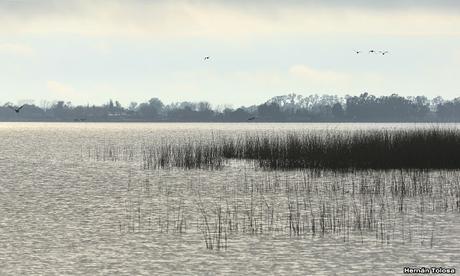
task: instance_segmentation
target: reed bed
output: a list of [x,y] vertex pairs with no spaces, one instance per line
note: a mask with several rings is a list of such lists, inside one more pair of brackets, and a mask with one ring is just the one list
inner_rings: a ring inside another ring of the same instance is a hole
[[97,160],[110,160],[114,161],[132,159],[136,154],[144,169],[159,169],[177,167],[187,169],[221,169],[229,159],[245,160],[253,162],[258,166],[265,169],[279,169],[283,170],[300,169],[329,169],[333,170],[380,169],[456,169],[460,168],[460,130],[433,128],[432,129],[363,131],[349,132],[295,133],[264,135],[257,134],[232,137],[224,136],[213,137],[211,141],[189,141],[175,144],[164,142],[149,145],[145,144],[136,149],[108,145],[98,148],[88,148],[88,157]]
[[329,171],[317,172],[304,171],[292,172],[248,172],[230,177],[225,182],[193,176],[171,183],[171,176],[165,171],[143,180],[130,181],[123,202],[123,211],[118,224],[121,233],[172,233],[180,235],[196,234],[200,236],[207,249],[221,250],[231,246],[231,241],[246,236],[300,238],[314,238],[335,237],[347,242],[374,242],[380,244],[413,243],[431,247],[436,245],[436,234],[438,226],[444,223],[438,219],[444,214],[460,214],[460,180],[458,171],[405,171],[401,170],[381,171],[370,170],[343,173]]
[[87,146],[85,150],[82,150],[82,156],[86,155],[89,160],[118,162],[122,161],[127,162],[140,162],[142,169],[148,170],[155,169],[168,169],[172,168],[195,169],[208,169],[213,170],[222,168],[226,162],[222,152],[222,147],[218,144],[205,144],[188,141],[181,144],[171,144],[164,141],[154,145],[143,144],[139,146],[131,146],[112,144],[106,144],[94,146]]
[[141,145],[142,165],[143,169],[160,169],[178,167],[188,169],[209,169],[213,170],[222,168],[225,160],[222,152],[222,148],[217,144],[213,143],[209,144],[190,142],[190,141],[184,144],[177,144],[173,145],[169,144],[162,144],[158,146],[149,146]]
[[[432,128],[434,129],[339,132],[267,134],[249,134],[237,136],[212,136],[211,140],[163,141],[150,144],[146,143],[136,146],[122,146],[114,144],[106,144],[86,147],[87,156],[93,161],[138,162],[142,179],[129,179],[126,192],[122,201],[123,211],[118,223],[119,233],[171,233],[179,235],[198,235],[208,249],[217,250],[226,249],[235,238],[247,236],[301,238],[314,238],[335,237],[347,242],[374,242],[382,244],[403,243],[418,243],[431,247],[436,245],[436,231],[443,222],[440,218],[451,213],[460,214],[460,130]],[[227,166],[236,160],[237,166]],[[254,164],[264,170],[254,170]]]
[[226,140],[222,142],[224,158],[233,158],[255,160],[262,168],[279,169],[314,168],[321,169],[451,169],[460,168],[460,131],[445,129],[425,129],[423,130],[408,130],[388,131],[390,130],[344,133],[306,134],[288,134],[284,136],[251,136],[238,140]]

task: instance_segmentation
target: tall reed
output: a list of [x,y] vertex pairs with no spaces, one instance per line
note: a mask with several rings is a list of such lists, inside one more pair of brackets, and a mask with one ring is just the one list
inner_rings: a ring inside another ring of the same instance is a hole
[[[187,169],[221,169],[229,159],[248,160],[263,168],[288,170],[305,168],[314,169],[350,170],[359,169],[460,169],[460,130],[433,128],[431,129],[338,132],[328,131],[320,133],[315,132],[309,133],[267,134],[262,135],[252,134],[232,137],[224,136],[218,136],[208,141],[204,140],[188,141],[181,143],[170,143],[166,141],[155,144],[144,144],[139,149],[123,146],[105,145],[88,149],[88,156],[93,159],[107,161],[133,161],[138,155],[144,169],[156,169],[177,167]],[[138,151],[136,156],[133,152]]]
[[438,227],[443,222],[438,220],[438,216],[449,213],[460,213],[459,200],[460,181],[458,171],[407,171],[403,170],[375,171],[366,171],[344,172],[322,171],[319,175],[311,174],[307,171],[285,172],[253,172],[235,177],[219,185],[207,179],[190,176],[188,181],[171,183],[167,182],[170,177],[167,170],[146,180],[134,181],[129,186],[123,204],[124,208],[116,227],[122,233],[156,232],[182,235],[195,233],[200,235],[207,249],[217,250],[226,249],[230,240],[242,235],[265,237],[282,236],[293,238],[323,237],[334,236],[346,242],[374,242],[384,244],[417,242],[430,247],[436,245],[436,235]]

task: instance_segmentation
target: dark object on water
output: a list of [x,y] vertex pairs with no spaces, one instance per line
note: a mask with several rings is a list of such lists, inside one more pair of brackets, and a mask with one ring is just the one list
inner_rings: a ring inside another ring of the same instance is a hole
[[23,105],[19,107],[7,106],[16,112],[17,113],[21,112],[19,111],[26,105]]
[[251,117],[246,120],[248,121],[252,121],[256,119],[256,117]]

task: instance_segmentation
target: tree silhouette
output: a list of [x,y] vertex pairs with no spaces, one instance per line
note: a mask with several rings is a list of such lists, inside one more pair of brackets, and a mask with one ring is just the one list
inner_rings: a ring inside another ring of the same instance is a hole
[[25,105],[19,117],[9,106],[17,106],[9,101],[0,107],[0,121],[7,121],[122,121],[142,121],[146,122],[167,121],[192,122],[247,122],[248,118],[257,118],[256,122],[460,122],[460,97],[452,100],[446,100],[440,97],[436,97],[431,100],[424,96],[404,97],[395,94],[377,97],[368,93],[363,93],[358,96],[348,96],[344,98],[333,95],[319,95],[315,94],[306,96],[291,94],[274,97],[264,103],[247,107],[242,106],[236,109],[228,107],[222,110],[212,108],[211,104],[207,102],[178,102],[165,105],[159,98],[152,98],[146,102],[140,103],[132,102],[125,109],[119,101],[110,99],[106,104],[100,106],[90,105],[79,105],[75,106],[70,102],[59,101],[45,105],[41,108],[31,104]]

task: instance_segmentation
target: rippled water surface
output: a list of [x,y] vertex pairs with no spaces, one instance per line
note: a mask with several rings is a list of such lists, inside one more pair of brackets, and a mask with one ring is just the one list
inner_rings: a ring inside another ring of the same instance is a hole
[[[246,275],[329,275],[366,274],[370,275],[401,274],[404,266],[439,266],[460,268],[460,214],[455,208],[460,172],[425,172],[420,176],[406,175],[401,172],[367,172],[363,174],[338,175],[333,173],[314,175],[302,171],[282,172],[267,172],[246,164],[229,161],[222,170],[142,170],[137,151],[130,160],[100,161],[88,157],[88,149],[109,144],[137,148],[144,144],[154,144],[163,141],[207,141],[217,135],[231,136],[264,133],[323,131],[342,131],[431,127],[427,124],[178,124],[0,123],[0,253],[0,275],[99,275],[213,275],[217,274]],[[403,203],[408,216],[397,213],[398,198],[383,196],[385,209],[378,203],[382,215],[376,225],[382,230],[358,231],[345,222],[356,223],[351,209],[375,198],[371,193],[365,192],[355,197],[354,186],[410,180],[415,177],[441,185],[429,195],[414,196]],[[214,250],[207,249],[205,217],[210,220],[208,227],[216,229],[217,214],[220,209],[232,214],[233,221],[225,227],[222,249],[216,250],[216,239],[213,233]],[[321,215],[322,206],[332,206],[326,214],[344,214],[336,231],[314,232],[321,227],[311,225],[312,221],[320,221],[315,212]],[[300,226],[303,230],[296,234],[289,217],[293,209],[305,218]],[[342,183],[342,192],[335,189],[337,183]],[[238,231],[228,226],[238,224]],[[451,128],[459,125],[442,125]]]

